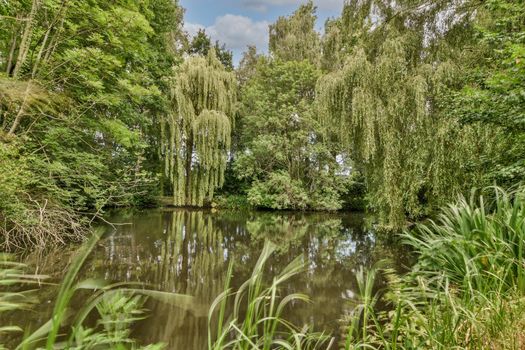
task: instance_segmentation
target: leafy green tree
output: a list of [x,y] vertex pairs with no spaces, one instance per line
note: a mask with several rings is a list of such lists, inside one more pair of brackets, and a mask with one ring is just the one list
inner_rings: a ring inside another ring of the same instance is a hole
[[242,88],[246,82],[253,78],[256,73],[257,67],[257,63],[262,56],[262,55],[257,53],[257,47],[252,45],[247,47],[247,51],[244,52],[242,57],[239,63],[239,67],[236,70],[238,80]]
[[320,48],[320,39],[319,35],[315,29],[316,15],[316,8],[313,4],[313,1],[309,0],[306,4],[302,5],[289,17],[280,17],[274,24],[270,25],[269,34],[269,46],[270,52],[274,58],[286,61],[290,60],[301,61],[306,60],[315,65],[319,64]]
[[334,71],[323,77],[318,84],[318,101],[322,118],[326,124],[339,126],[340,143],[347,146],[350,156],[364,173],[372,206],[381,214],[385,223],[395,228],[403,227],[408,219],[417,219],[430,214],[433,208],[453,198],[458,194],[476,185],[484,170],[478,166],[477,159],[498,152],[497,132],[473,126],[462,126],[455,118],[448,118],[441,103],[443,94],[461,85],[460,76],[456,63],[461,61],[455,52],[468,40],[473,8],[455,7],[447,2],[437,2],[432,6],[403,1],[394,3],[371,0],[360,3],[353,2],[346,5],[341,19],[328,26],[331,32],[326,43],[332,52],[333,64],[326,66]]
[[206,33],[204,29],[199,29],[198,33],[194,36],[189,44],[188,52],[193,55],[207,56],[212,48],[214,49],[217,57],[222,64],[229,70],[233,70],[233,53],[226,48],[225,44],[221,44],[217,40],[213,46],[211,40],[211,39]]
[[307,61],[277,61],[260,58],[257,64],[255,76],[247,82],[241,97],[243,102],[241,143],[243,147],[237,156],[235,166],[238,177],[252,183],[248,191],[248,198],[253,206],[277,209],[338,209],[341,205],[338,190],[342,189],[339,177],[334,174],[338,165],[332,155],[322,142],[321,128],[314,118],[315,109],[313,104],[315,96],[315,85],[320,73],[316,67]]
[[503,186],[514,186],[525,181],[525,8],[522,1],[504,0],[491,0],[480,6],[473,43],[473,53],[465,59],[463,65],[467,68],[464,76],[466,84],[460,91],[452,93],[445,101],[449,102],[447,112],[457,117],[464,123],[471,125],[480,124],[487,128],[501,130],[500,142],[504,143],[504,150],[490,158],[486,157],[480,160],[486,168],[485,181],[496,182]]
[[[2,162],[20,165],[30,179],[18,182],[20,186],[13,184],[14,192],[18,193],[19,213],[1,209],[2,228],[12,232],[36,234],[40,228],[51,227],[62,218],[69,217],[71,225],[56,224],[56,232],[68,231],[77,224],[77,214],[91,212],[100,213],[103,207],[110,205],[127,205],[148,202],[155,194],[155,166],[145,168],[154,162],[157,146],[154,139],[156,119],[168,110],[167,87],[162,78],[169,75],[178,58],[175,41],[180,39],[182,12],[176,1],[166,0],[151,2],[130,1],[124,2],[51,0],[47,1],[35,0],[0,2],[0,68],[3,73],[0,77],[0,144],[6,150],[2,154]],[[36,212],[43,213],[40,220],[25,220]]]
[[166,120],[162,122],[163,151],[165,167],[164,176],[172,182],[173,204],[180,205],[203,206],[205,201],[212,201],[215,190],[223,184],[228,152],[231,144],[231,132],[236,105],[236,80],[234,74],[226,70],[216,56],[212,49],[206,57],[198,56],[189,57],[177,69],[173,78],[171,95],[172,101],[172,111]]

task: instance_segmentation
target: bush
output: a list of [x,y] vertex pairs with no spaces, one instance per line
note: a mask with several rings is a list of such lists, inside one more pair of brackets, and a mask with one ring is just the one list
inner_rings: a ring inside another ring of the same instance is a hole
[[339,210],[343,208],[342,191],[346,186],[347,177],[330,176],[324,173],[320,173],[315,179],[312,179],[312,184],[308,187],[310,188],[308,205],[310,209],[318,210],[333,211]]
[[0,142],[0,231],[1,235],[0,246],[5,250],[30,246],[44,246],[56,243],[64,243],[69,240],[81,240],[84,236],[85,232],[80,224],[81,220],[79,216],[52,193],[60,193],[58,189],[50,180],[48,176],[43,176],[32,169],[31,158],[26,156],[21,152],[21,148],[15,143],[6,143]]
[[343,191],[342,197],[343,201],[343,208],[347,210],[352,210],[361,211],[365,210],[367,206],[366,195],[366,186],[364,177],[358,173],[354,173],[351,177],[345,184]]
[[248,202],[254,207],[270,209],[279,209],[277,210],[288,209],[303,210],[307,208],[308,204],[308,195],[302,186],[301,182],[296,180],[292,180],[287,172],[283,171],[279,171],[270,174],[267,180],[255,182],[248,191]]
[[24,137],[12,138],[8,140],[0,138],[0,245],[5,251],[19,248],[46,247],[59,243],[63,244],[69,241],[79,241],[85,237],[89,219],[103,214],[103,208],[115,206],[145,206],[155,204],[158,196],[158,181],[154,175],[142,169],[140,162],[130,166],[131,160],[125,160],[115,168],[106,165],[104,157],[79,151],[67,142],[71,132],[54,130],[54,139],[48,141],[48,150],[43,158]]
[[249,204],[255,207],[260,208],[282,210],[307,210],[335,211],[342,208],[343,202],[340,190],[346,187],[346,177],[336,177],[320,174],[308,184],[306,184],[299,180],[293,180],[287,171],[277,171],[270,174],[266,180],[255,181],[247,192],[247,196]]
[[225,209],[249,209],[251,206],[246,195],[224,194],[226,195],[219,195],[215,197],[212,203],[212,208]]

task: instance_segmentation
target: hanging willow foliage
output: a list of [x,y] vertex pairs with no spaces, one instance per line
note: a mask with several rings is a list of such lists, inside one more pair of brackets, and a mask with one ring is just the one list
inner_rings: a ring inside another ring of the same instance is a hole
[[163,135],[162,150],[165,161],[165,176],[171,181],[173,193],[173,204],[179,206],[202,206],[206,200],[210,201],[213,197],[214,191],[223,184],[228,152],[230,148],[231,131],[236,101],[236,82],[235,75],[224,68],[212,50],[207,57],[196,56],[190,57],[178,67],[175,73],[172,86],[172,112],[166,120],[161,120],[161,131]]
[[357,45],[347,59],[342,68],[327,75],[319,81],[317,89],[321,117],[327,125],[340,125],[340,138],[352,156],[365,172],[372,203],[383,216],[384,221],[394,228],[399,228],[406,224],[407,218],[421,217],[432,204],[441,204],[466,187],[466,182],[473,182],[474,174],[465,172],[465,161],[479,156],[481,149],[485,153],[490,146],[491,131],[461,126],[455,121],[442,116],[435,102],[437,96],[453,83],[458,73],[454,65],[447,60],[426,62],[417,46],[418,40],[409,32],[402,34],[390,28],[389,33],[373,54],[367,53],[364,48]]

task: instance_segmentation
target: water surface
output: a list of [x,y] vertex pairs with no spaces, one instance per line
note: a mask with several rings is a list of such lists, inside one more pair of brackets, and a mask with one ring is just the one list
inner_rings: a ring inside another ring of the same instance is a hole
[[[318,331],[325,330],[337,335],[340,323],[352,310],[352,302],[357,292],[355,273],[360,268],[367,269],[379,260],[388,258],[395,262],[401,260],[399,250],[380,237],[361,213],[329,214],[294,212],[279,213],[271,212],[246,212],[163,209],[139,211],[118,211],[108,219],[117,224],[95,249],[81,272],[81,278],[100,278],[110,282],[138,282],[152,289],[194,295],[205,305],[210,304],[223,290],[229,262],[234,261],[233,287],[238,287],[248,278],[267,239],[277,244],[277,250],[268,262],[266,272],[269,277],[278,273],[296,257],[302,256],[307,263],[307,270],[285,286],[287,292],[300,292],[309,295],[313,301],[308,304],[295,304],[293,309],[287,310],[287,318],[300,325],[308,324]],[[207,336],[207,317],[151,300],[147,304],[150,317],[136,324],[132,334],[143,343],[165,342],[169,349],[202,350],[206,348]],[[48,320],[58,288],[51,286],[42,286],[38,295],[41,302],[34,311],[12,314],[4,321],[34,328]],[[67,269],[70,256],[67,248],[28,260],[41,273],[52,275],[52,280],[59,281]],[[79,309],[85,299],[76,298],[73,307]]]

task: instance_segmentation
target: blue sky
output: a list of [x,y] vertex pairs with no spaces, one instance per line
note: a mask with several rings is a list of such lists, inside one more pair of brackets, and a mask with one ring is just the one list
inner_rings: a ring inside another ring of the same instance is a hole
[[[268,25],[273,22],[280,16],[291,14],[300,4],[307,0],[180,0],[181,5],[186,9],[185,18],[185,30],[192,35],[203,27],[213,40],[218,40],[223,43],[234,52],[234,62],[238,62],[247,45],[256,45],[259,51],[267,52],[268,32]],[[315,0],[314,2],[318,8],[318,30],[322,29],[324,21],[329,17],[334,17],[340,14],[344,0]]]

